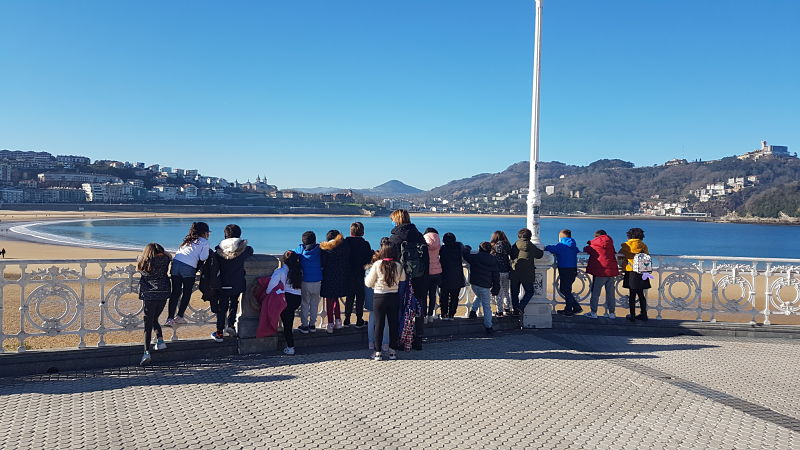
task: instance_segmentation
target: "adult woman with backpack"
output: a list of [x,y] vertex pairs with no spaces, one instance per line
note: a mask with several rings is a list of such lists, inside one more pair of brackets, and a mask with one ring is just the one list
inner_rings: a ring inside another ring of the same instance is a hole
[[[647,321],[647,302],[644,291],[651,288],[649,270],[650,259],[648,246],[643,242],[644,236],[644,231],[640,228],[631,228],[626,233],[628,240],[621,245],[620,253],[625,256],[621,263],[624,272],[623,288],[629,289],[629,306],[630,314],[627,316],[630,321],[640,320]],[[637,296],[640,304],[640,314],[635,315],[636,302]],[[649,267],[639,267],[645,265]]]
[[391,213],[390,218],[395,225],[389,237],[389,243],[394,247],[394,251],[399,257],[418,303],[415,319],[412,349],[422,350],[421,339],[424,333],[424,312],[419,306],[425,303],[421,300],[426,292],[429,263],[429,257],[427,245],[423,236],[411,221],[408,211],[404,209],[398,209]]

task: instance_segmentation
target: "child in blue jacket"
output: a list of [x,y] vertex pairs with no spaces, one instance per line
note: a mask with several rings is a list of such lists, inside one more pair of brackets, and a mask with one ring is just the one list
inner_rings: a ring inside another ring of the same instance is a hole
[[571,230],[567,229],[562,229],[559,234],[559,244],[545,246],[545,250],[551,253],[556,257],[559,276],[560,281],[559,288],[560,293],[564,296],[566,305],[564,309],[556,311],[559,314],[570,316],[581,313],[582,309],[576,300],[572,291],[572,287],[577,275],[577,255],[579,251],[575,241],[571,236]]
[[299,256],[303,274],[301,290],[301,326],[298,327],[298,331],[305,334],[316,331],[316,324],[319,312],[320,294],[322,277],[321,250],[319,245],[316,241],[316,234],[312,231],[306,231],[302,236],[302,243],[294,250]]

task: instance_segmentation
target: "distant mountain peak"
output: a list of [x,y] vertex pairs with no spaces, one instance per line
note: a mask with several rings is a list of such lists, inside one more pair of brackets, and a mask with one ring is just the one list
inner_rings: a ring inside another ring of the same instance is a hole
[[422,190],[404,183],[396,179],[392,179],[380,185],[376,186],[371,189],[373,191],[384,191],[393,193],[404,194],[411,194],[423,192]]

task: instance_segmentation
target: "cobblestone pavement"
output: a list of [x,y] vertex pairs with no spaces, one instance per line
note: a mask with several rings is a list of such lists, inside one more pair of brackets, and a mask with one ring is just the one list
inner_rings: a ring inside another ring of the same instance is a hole
[[796,376],[800,361],[800,344],[777,340],[721,339],[691,337],[649,338],[577,334],[555,330],[502,335],[492,339],[465,339],[428,343],[423,352],[403,353],[399,361],[370,361],[366,350],[283,357],[236,358],[162,366],[0,380],[2,404],[0,438],[4,448],[532,448],[628,448],[632,449],[737,448],[800,449],[800,381]]

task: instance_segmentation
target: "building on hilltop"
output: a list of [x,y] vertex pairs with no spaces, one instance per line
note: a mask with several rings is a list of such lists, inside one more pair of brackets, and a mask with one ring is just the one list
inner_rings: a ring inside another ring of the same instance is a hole
[[115,176],[101,174],[69,173],[48,172],[46,173],[39,173],[37,177],[39,183],[57,184],[84,183],[121,183],[121,179]]
[[738,159],[743,160],[751,159],[756,160],[766,157],[784,158],[790,156],[787,146],[769,145],[766,140],[761,140],[761,148],[741,155],[737,156]]
[[674,158],[664,163],[664,166],[675,166],[688,164],[688,161],[685,159],[682,159]]
[[61,164],[65,169],[71,169],[82,166],[86,166],[91,163],[90,158],[84,156],[68,155],[57,155],[56,158],[57,163]]

